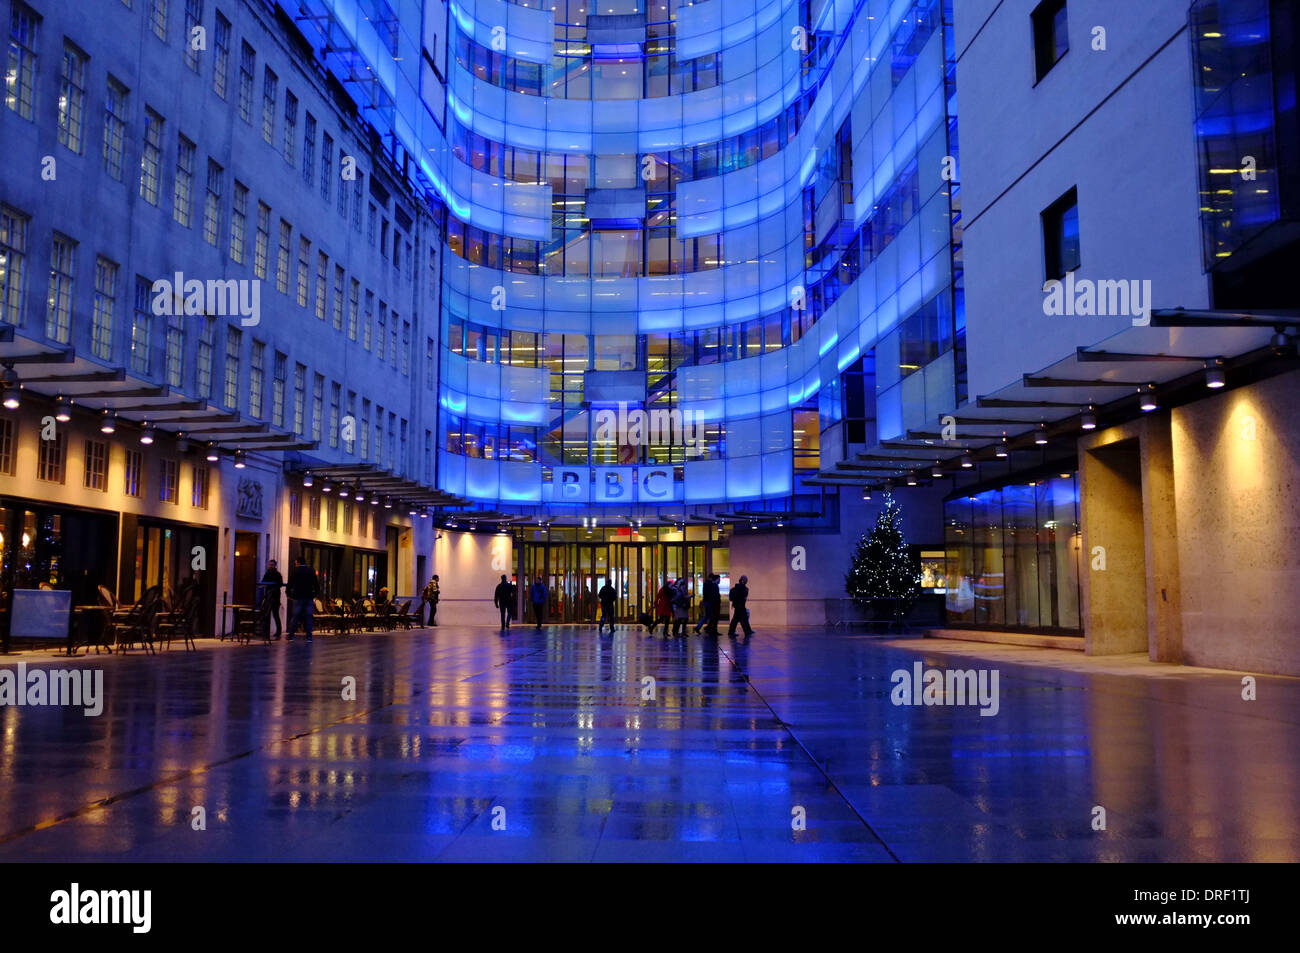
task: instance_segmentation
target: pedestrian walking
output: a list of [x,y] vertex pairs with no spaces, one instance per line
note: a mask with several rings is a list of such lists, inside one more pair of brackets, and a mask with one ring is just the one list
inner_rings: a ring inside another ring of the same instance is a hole
[[276,560],[272,559],[267,562],[267,568],[261,581],[266,588],[263,598],[267,600],[270,606],[270,619],[274,621],[275,627],[275,640],[279,640],[283,633],[280,610],[281,606],[281,590],[284,585],[284,579],[278,569]]
[[295,559],[295,565],[290,574],[286,589],[286,593],[290,600],[290,616],[286,641],[292,641],[300,622],[304,625],[306,640],[313,641],[313,620],[314,600],[320,593],[319,581],[314,570],[300,556]]
[[440,593],[438,575],[434,573],[422,592],[422,601],[419,613],[421,626],[425,625],[424,618],[424,606],[429,605],[428,625],[436,628],[436,612]]
[[514,587],[507,579],[506,575],[502,574],[499,582],[494,591],[494,605],[499,609],[501,630],[509,629],[513,606]]
[[672,636],[685,638],[688,620],[691,595],[688,580],[684,577],[677,581],[673,589],[672,596],[673,627]]
[[734,638],[737,625],[741,626],[747,640],[753,633],[750,623],[747,602],[748,595],[747,576],[742,575],[737,584],[730,592],[730,600],[733,612],[729,628],[728,636]]
[[529,591],[530,600],[533,606],[536,622],[536,627],[540,630],[542,626],[548,595],[548,588],[539,576],[533,582]]
[[598,622],[598,635],[602,630],[602,626],[607,623],[611,634],[614,630],[615,605],[617,600],[617,592],[607,579],[598,593],[601,612],[601,616]]
[[664,584],[659,590],[655,598],[653,619],[648,627],[648,632],[652,634],[661,623],[665,634],[668,635],[669,620],[671,616],[671,608],[672,590],[669,581],[665,580]]
[[709,635],[718,636],[717,624],[719,619],[721,599],[719,583],[720,577],[716,574],[710,574],[704,582],[702,594],[702,615],[694,630],[698,635],[703,628]]
[[509,584],[509,610],[508,621],[512,622],[515,620],[518,610],[518,595],[517,576],[512,573]]

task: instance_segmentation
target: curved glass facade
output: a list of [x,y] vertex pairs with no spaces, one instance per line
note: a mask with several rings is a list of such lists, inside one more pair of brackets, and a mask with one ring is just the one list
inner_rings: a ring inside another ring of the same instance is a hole
[[[842,379],[874,382],[876,437],[888,438],[920,425],[961,398],[963,322],[951,0],[681,0],[562,3],[553,11],[491,0],[386,4],[383,0],[316,0],[336,35],[356,31],[351,54],[373,69],[370,120],[393,141],[441,214],[441,241],[433,256],[439,291],[437,485],[492,510],[532,512],[569,506],[630,516],[660,508],[822,510],[821,490],[805,490],[799,477],[846,453],[849,430],[835,427],[857,395],[845,395]],[[346,60],[339,53],[326,61],[339,74]]]

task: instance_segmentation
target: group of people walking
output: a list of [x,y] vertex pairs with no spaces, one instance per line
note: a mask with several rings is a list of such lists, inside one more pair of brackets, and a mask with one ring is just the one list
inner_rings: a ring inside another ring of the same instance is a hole
[[[287,581],[280,572],[276,560],[270,559],[261,581],[264,592],[261,596],[269,602],[268,636],[273,622],[275,631],[274,640],[279,640],[284,632],[280,619],[281,589],[288,598],[289,606],[287,618],[287,641],[293,641],[300,625],[308,642],[313,640],[314,602],[323,593],[316,571],[300,556],[295,559]],[[423,589],[421,604],[416,613],[417,625],[425,626],[425,607],[429,609],[427,625],[436,626],[436,615],[440,592],[438,575],[434,574]],[[376,597],[376,603],[382,605],[391,601],[388,587],[382,587]]]
[[[654,609],[654,615],[644,614],[641,620],[651,634],[661,625],[665,636],[685,637],[691,599],[690,581],[683,578],[675,582],[666,581],[657,594]],[[713,636],[719,636],[718,624],[721,616],[720,574],[711,574],[706,577],[703,587],[701,603],[702,613],[694,629],[696,634],[704,633]],[[736,585],[731,588],[729,595],[732,614],[727,636],[734,637],[738,624],[748,639],[752,634],[747,605],[748,592],[747,576],[741,576]]]

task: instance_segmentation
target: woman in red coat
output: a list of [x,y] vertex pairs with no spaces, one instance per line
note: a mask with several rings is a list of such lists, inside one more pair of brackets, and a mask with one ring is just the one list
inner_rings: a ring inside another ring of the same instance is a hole
[[666,580],[657,594],[654,609],[654,619],[648,630],[651,634],[661,622],[667,635],[672,612],[671,600],[672,592],[670,583]]

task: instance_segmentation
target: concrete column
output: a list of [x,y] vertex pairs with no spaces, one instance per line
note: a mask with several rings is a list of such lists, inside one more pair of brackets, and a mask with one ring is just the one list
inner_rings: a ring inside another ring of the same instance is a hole
[[1144,418],[1140,441],[1140,450],[1145,561],[1148,652],[1152,661],[1181,663],[1183,659],[1182,634],[1182,606],[1178,551],[1178,526],[1170,416],[1162,413]]
[[1088,654],[1116,654],[1148,650],[1146,598],[1146,567],[1139,441],[1136,434],[1115,428],[1083,440],[1080,445],[1080,504],[1082,528],[1081,581],[1086,650]]

